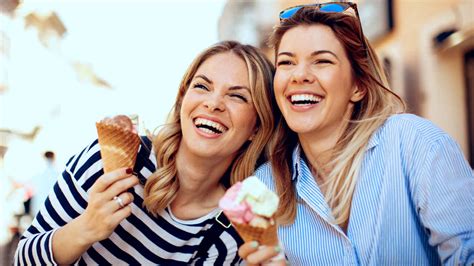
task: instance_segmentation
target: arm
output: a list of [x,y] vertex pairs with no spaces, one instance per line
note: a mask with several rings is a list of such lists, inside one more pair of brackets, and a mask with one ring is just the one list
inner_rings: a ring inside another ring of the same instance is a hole
[[[56,231],[52,238],[52,249],[54,260],[59,264],[72,264],[94,243],[109,237],[121,221],[131,214],[131,207],[127,205],[133,201],[133,196],[129,193],[124,192],[129,188],[137,184],[139,180],[134,176],[130,175],[132,171],[126,172],[126,169],[118,169],[100,177],[91,188],[88,205],[85,211],[79,216]],[[117,195],[124,200],[125,207],[121,208],[112,198]]]
[[[110,215],[99,222],[93,218],[98,218],[97,213],[106,215],[103,209],[96,209],[101,199],[100,195],[104,194],[104,190],[100,188],[100,184],[108,180],[112,185],[107,190],[117,187],[116,183],[126,187],[136,182],[136,178],[127,174],[125,178],[123,173],[116,173],[114,178],[110,177],[113,172],[98,179],[90,189],[90,196],[83,188],[88,181],[96,181],[92,178],[101,170],[96,163],[100,158],[96,156],[98,149],[98,145],[92,146],[79,155],[71,159],[66,169],[59,178],[43,207],[37,215],[31,226],[27,230],[20,240],[15,256],[15,265],[34,265],[72,263],[94,243],[105,235],[93,230],[104,223],[110,227],[111,221]],[[109,208],[117,208],[117,202],[108,203]],[[128,203],[126,195],[122,195],[124,203]],[[114,182],[118,180],[128,180],[128,185],[123,183],[126,181]],[[129,208],[123,208],[124,212]]]
[[85,199],[87,195],[77,183],[70,173],[71,167],[78,160],[80,156],[72,158],[68,163],[64,172],[59,176],[57,181],[46,200],[41,209],[36,216],[30,227],[26,230],[21,238],[16,251],[15,258],[15,264],[19,265],[48,264],[55,264],[52,254],[52,236],[56,230],[78,216],[83,211],[87,204]]
[[431,146],[427,152],[425,161],[420,172],[418,192],[419,196],[416,202],[421,222],[427,230],[430,245],[436,247],[440,258],[443,264],[456,265],[471,265],[474,261],[474,177],[473,172],[457,144],[448,136],[444,136]]

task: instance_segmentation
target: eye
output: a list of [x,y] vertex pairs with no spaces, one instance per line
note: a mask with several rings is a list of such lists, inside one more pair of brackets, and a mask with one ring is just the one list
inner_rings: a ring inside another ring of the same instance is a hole
[[246,103],[248,102],[248,100],[246,96],[240,94],[234,93],[233,93],[229,95],[233,98],[239,99]]
[[315,64],[332,64],[334,63],[330,60],[326,59],[317,59],[316,61],[315,59]]
[[287,65],[291,65],[293,63],[289,60],[282,60],[277,62],[277,66]]
[[203,84],[199,83],[195,83],[193,86],[193,88],[199,89],[202,90],[209,91],[208,87]]

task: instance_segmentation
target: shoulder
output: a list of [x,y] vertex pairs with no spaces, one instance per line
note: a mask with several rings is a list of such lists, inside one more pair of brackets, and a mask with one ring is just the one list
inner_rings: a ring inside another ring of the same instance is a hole
[[376,133],[382,140],[396,139],[401,142],[419,142],[432,145],[444,138],[449,137],[447,133],[430,121],[424,118],[411,114],[398,114],[390,116],[387,120]]
[[[81,151],[76,154],[69,159],[66,165],[66,172],[70,175],[81,185],[87,190],[103,173],[103,164],[100,152],[100,145],[97,138]],[[141,174],[141,170],[146,168],[148,170],[143,174],[154,172],[156,167],[156,162],[153,151],[151,141],[145,137],[141,137],[141,144],[136,158],[135,171]]]
[[70,158],[66,165],[66,171],[71,175],[78,181],[84,181],[85,177],[90,175],[91,172],[97,173],[102,170],[102,164],[100,154],[100,147],[97,139],[88,145],[81,151],[74,155]]
[[275,191],[275,187],[273,179],[273,174],[271,164],[270,162],[266,162],[259,167],[257,169],[254,173],[255,176],[270,189],[274,191]]
[[[391,154],[395,154],[404,160],[407,165],[414,166],[424,165],[428,168],[431,167],[428,162],[435,159],[438,156],[443,156],[444,160],[448,161],[455,160],[463,161],[461,148],[457,142],[452,137],[429,120],[410,114],[403,114],[401,115],[393,115],[384,123],[374,135],[374,139],[384,148],[380,149],[384,155]],[[451,158],[444,156],[452,153],[457,155]]]
[[154,151],[152,142],[149,138],[145,136],[141,136],[141,141],[137,156],[135,165],[134,170],[135,172],[140,174],[139,178],[146,178],[152,173],[156,171],[156,155]]

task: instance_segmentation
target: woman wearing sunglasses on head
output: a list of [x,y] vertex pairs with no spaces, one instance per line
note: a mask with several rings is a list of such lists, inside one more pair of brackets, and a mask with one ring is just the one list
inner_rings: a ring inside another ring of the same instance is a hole
[[72,158],[33,223],[21,239],[16,254],[16,265],[68,264],[119,265],[123,264],[164,265],[233,265],[240,261],[237,252],[242,240],[221,214],[217,203],[229,185],[252,174],[261,158],[266,144],[274,128],[272,111],[277,107],[272,95],[273,65],[254,47],[229,41],[216,44],[199,55],[189,67],[181,82],[174,107],[168,121],[153,139],[150,152],[145,142],[141,144],[134,170],[123,168],[104,174],[97,141]]
[[[275,47],[276,63],[274,90],[277,103],[284,119],[278,122],[270,147],[271,161],[258,169],[256,175],[280,196],[278,236],[291,265],[470,265],[474,262],[474,175],[458,145],[451,137],[428,121],[414,115],[402,114],[405,104],[389,87],[374,51],[364,36],[355,3],[328,3],[294,7],[281,12],[280,23],[274,30],[270,41]],[[265,262],[277,253],[272,247],[257,248],[257,243],[248,242],[240,248],[239,254],[250,263],[255,264]]]

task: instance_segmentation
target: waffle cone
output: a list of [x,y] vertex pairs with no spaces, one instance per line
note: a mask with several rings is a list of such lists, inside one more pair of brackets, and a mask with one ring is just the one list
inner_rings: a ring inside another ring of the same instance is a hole
[[131,131],[122,128],[116,125],[99,122],[96,123],[101,156],[103,163],[105,173],[109,172],[122,167],[133,168],[134,167],[140,140],[139,136]]
[[245,242],[254,241],[258,241],[260,245],[275,246],[279,244],[279,241],[277,235],[277,227],[276,223],[271,224],[268,228],[253,227],[247,224],[241,224],[233,223],[233,225],[236,230]]

